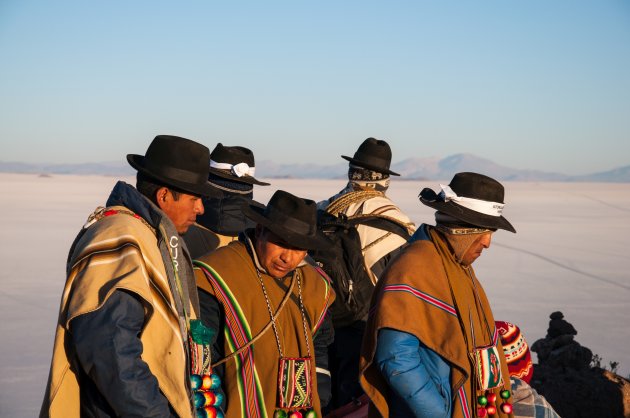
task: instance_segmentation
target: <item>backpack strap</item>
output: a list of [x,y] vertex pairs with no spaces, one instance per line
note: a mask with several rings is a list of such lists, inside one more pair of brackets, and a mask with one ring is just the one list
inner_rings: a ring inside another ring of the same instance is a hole
[[383,215],[356,215],[348,218],[348,222],[354,226],[363,225],[383,230],[398,235],[407,241],[411,236],[407,224],[396,219],[395,218]]
[[383,230],[400,236],[406,240],[410,238],[411,235],[406,223],[400,221],[392,217],[381,215],[373,215],[369,214],[363,215],[357,215],[349,217],[341,213],[329,220],[326,220],[319,225],[320,230],[330,226],[347,226],[356,227],[359,225],[363,225]]

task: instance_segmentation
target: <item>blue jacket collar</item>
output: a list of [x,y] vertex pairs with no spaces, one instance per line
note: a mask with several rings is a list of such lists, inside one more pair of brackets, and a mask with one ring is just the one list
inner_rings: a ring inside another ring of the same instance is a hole
[[163,212],[147,198],[140,193],[136,188],[122,181],[118,181],[114,187],[106,203],[106,206],[124,206],[138,215],[148,222],[153,227],[157,229],[161,220],[164,216]]

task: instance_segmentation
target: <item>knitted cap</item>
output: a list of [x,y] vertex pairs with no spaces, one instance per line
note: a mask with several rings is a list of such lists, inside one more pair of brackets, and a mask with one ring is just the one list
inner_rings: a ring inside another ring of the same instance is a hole
[[498,330],[506,359],[510,375],[516,377],[529,383],[533,374],[533,365],[529,348],[519,328],[512,323],[501,321],[494,321]]

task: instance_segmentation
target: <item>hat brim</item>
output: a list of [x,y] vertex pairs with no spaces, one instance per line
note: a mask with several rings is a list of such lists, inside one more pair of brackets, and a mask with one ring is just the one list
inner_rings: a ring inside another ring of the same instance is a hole
[[390,175],[399,176],[401,175],[397,173],[385,168],[366,163],[362,161],[346,156],[342,155],[341,157],[355,165],[375,171],[382,173],[388,174]]
[[262,182],[256,179],[252,176],[247,175],[240,177],[235,176],[231,174],[225,170],[218,169],[211,167],[209,169],[209,173],[229,180],[248,184],[264,186],[270,185],[270,183]]
[[500,217],[483,214],[459,205],[451,201],[446,202],[440,199],[438,194],[430,188],[424,188],[420,194],[420,201],[425,205],[447,214],[466,223],[479,227],[491,229],[501,229],[516,233],[515,229],[505,217],[501,216]]
[[257,223],[267,228],[280,237],[284,241],[291,246],[305,250],[312,250],[323,249],[330,246],[332,243],[317,230],[315,235],[309,236],[296,233],[286,228],[281,224],[273,222],[264,216],[265,207],[259,207],[252,204],[243,207],[243,212],[245,216]]
[[166,185],[191,194],[206,197],[214,197],[219,198],[223,196],[223,193],[219,190],[213,187],[206,181],[203,183],[193,183],[183,182],[154,172],[145,166],[145,158],[143,155],[133,154],[127,154],[127,160],[130,165],[139,172],[157,180],[165,184]]

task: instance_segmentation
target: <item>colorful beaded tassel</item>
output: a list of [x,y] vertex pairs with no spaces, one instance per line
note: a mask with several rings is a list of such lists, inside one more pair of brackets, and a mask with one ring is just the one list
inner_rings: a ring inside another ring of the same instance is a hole
[[[477,404],[479,405],[477,409],[477,417],[482,418],[495,415],[497,412],[497,397],[496,393],[490,392],[486,392],[486,394],[482,395],[477,398]],[[503,413],[508,414],[512,413],[513,408],[511,404],[506,400],[510,398],[511,394],[510,390],[502,390],[500,393],[500,397],[503,401],[500,406],[500,409]]]
[[196,418],[223,418],[224,415],[220,408],[223,401],[223,394],[216,391],[220,386],[221,382],[219,377],[215,374],[207,374],[203,375],[193,374],[190,379],[193,392],[193,399],[196,410]]

